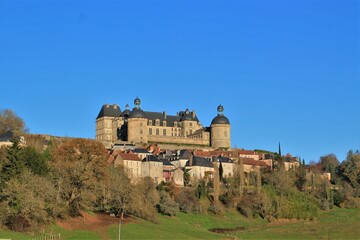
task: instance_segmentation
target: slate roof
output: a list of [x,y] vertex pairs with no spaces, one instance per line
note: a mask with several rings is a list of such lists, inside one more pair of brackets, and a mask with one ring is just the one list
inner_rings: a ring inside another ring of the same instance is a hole
[[226,157],[218,157],[219,162],[226,163],[232,163],[234,162],[230,159]]
[[14,138],[15,135],[14,134],[12,131],[8,131],[0,135],[0,141],[3,142],[9,141]]
[[145,112],[142,109],[138,108],[134,108],[129,114],[129,118],[146,118]]
[[118,117],[122,116],[122,111],[121,113],[120,107],[115,104],[112,105],[106,104],[104,105],[103,105],[96,119],[104,117]]
[[[187,109],[184,111],[180,111],[179,113],[180,121],[188,120],[192,121],[196,121],[199,122],[199,121],[196,115],[192,110],[191,112]],[[196,116],[193,116],[194,115]]]
[[134,153],[142,153],[149,154],[151,153],[147,150],[143,148],[135,148],[135,149],[131,151]]
[[142,162],[148,162],[146,161],[151,162],[163,162],[159,160],[156,156],[152,155],[148,155],[147,157],[142,160]]
[[159,159],[162,163],[163,161],[163,165],[166,166],[175,166],[172,164],[171,163],[168,159]]
[[192,165],[190,165],[190,160],[188,160],[185,166],[196,166],[209,167],[213,168],[213,165],[212,164],[208,159],[201,157],[194,156],[192,160]]
[[190,159],[191,155],[192,155],[190,151],[185,149],[184,150],[180,150],[179,159]]
[[216,124],[230,124],[230,123],[227,117],[226,117],[222,115],[218,115],[212,120],[211,125]]

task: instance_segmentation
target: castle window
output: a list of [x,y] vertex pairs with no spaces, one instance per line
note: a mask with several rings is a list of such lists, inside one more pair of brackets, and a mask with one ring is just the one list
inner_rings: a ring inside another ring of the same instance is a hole
[[148,125],[152,125],[152,120],[149,120],[148,123]]
[[143,130],[141,128],[140,130],[140,134],[143,134]]
[[155,121],[156,126],[159,126],[160,125],[160,121],[161,120],[157,119]]
[[166,136],[166,129],[163,129],[163,136]]
[[149,128],[149,135],[152,135],[152,128]]
[[163,121],[163,126],[166,126],[166,121]]
[[140,123],[140,127],[144,126],[143,125],[143,123]]
[[190,128],[190,134],[192,134],[192,130]]
[[177,122],[174,122],[174,127],[177,127]]
[[192,126],[192,122],[190,122],[189,125]]
[[156,135],[159,135],[159,129],[156,129]]

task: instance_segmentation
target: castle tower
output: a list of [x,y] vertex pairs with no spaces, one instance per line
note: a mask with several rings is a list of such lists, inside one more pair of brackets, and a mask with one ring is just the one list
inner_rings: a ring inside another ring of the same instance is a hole
[[140,108],[141,101],[138,97],[134,100],[134,104],[135,106],[133,109],[129,114],[127,122],[128,126],[128,134],[127,134],[129,143],[130,142],[141,143],[147,143],[147,130],[148,132],[147,125],[147,119],[144,111]]
[[122,113],[120,109],[120,107],[115,104],[113,105],[112,105],[107,104],[103,105],[96,119],[96,139],[98,140],[111,142],[116,139],[116,130],[122,123]]
[[227,117],[225,117],[223,113],[224,109],[222,105],[219,105],[217,109],[218,113],[218,115],[212,120],[211,125],[211,146],[214,148],[230,148],[230,123]]

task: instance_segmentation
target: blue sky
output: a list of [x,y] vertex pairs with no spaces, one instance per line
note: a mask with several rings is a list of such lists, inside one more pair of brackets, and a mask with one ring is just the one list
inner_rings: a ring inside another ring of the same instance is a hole
[[25,121],[31,132],[63,136],[95,138],[95,119],[102,105],[106,103],[118,103],[124,110],[126,102],[133,108],[133,99],[138,95],[142,101],[142,109],[150,111],[166,111],[169,115],[185,109],[195,110],[201,122],[207,127],[216,115],[216,107],[221,103],[225,109],[225,114],[230,120],[232,146],[248,149],[264,149],[276,152],[280,140],[283,152],[299,156],[309,162],[329,153],[334,153],[342,161],[349,149],[360,149],[360,28],[359,17],[360,9],[358,1],[166,1],[4,1],[0,2],[0,80],[1,84],[0,109],[12,108]]

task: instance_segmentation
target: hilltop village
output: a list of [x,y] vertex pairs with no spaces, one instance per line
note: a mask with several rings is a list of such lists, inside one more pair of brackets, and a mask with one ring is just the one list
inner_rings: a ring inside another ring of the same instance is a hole
[[[186,182],[212,178],[216,168],[221,168],[223,177],[232,177],[240,164],[247,177],[253,171],[266,168],[272,171],[273,167],[274,152],[258,151],[239,149],[230,149],[230,121],[224,114],[224,108],[221,104],[217,108],[217,114],[213,119],[209,127],[203,127],[194,111],[185,110],[179,112],[175,115],[168,115],[164,112],[157,112],[143,111],[140,106],[141,100],[137,97],[134,101],[134,108],[130,110],[128,104],[123,112],[117,104],[107,104],[103,105],[96,119],[96,140],[102,142],[111,154],[107,164],[116,166],[123,165],[133,181],[145,177],[151,177],[156,184],[173,181],[177,186],[183,186]],[[283,157],[286,170],[299,166],[298,158],[288,155]]]

